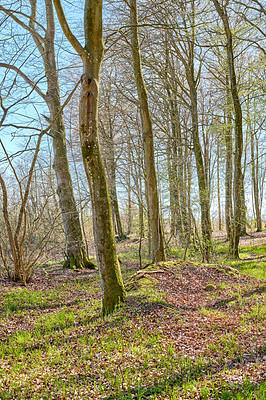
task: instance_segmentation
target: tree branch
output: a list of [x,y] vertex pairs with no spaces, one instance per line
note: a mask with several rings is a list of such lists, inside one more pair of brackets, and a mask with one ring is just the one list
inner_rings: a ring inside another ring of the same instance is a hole
[[9,16],[16,22],[25,29],[32,34],[36,35],[42,44],[44,42],[44,38],[38,33],[29,26],[27,25],[14,15],[14,11],[6,9],[6,8],[1,5],[0,6],[0,11],[2,11],[7,15]]
[[46,96],[42,91],[39,87],[38,87],[36,83],[34,82],[25,74],[17,67],[11,64],[4,63],[0,63],[0,67],[1,67],[13,70],[25,80],[46,102],[47,98]]
[[60,0],[53,0],[59,22],[64,33],[70,43],[80,56],[82,58],[87,57],[88,55],[86,51],[74,35],[71,30],[67,22]]

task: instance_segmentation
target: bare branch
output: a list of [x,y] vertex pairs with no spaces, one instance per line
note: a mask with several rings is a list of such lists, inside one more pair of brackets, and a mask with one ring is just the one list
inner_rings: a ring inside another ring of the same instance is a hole
[[30,79],[26,74],[21,71],[21,69],[13,65],[5,63],[0,63],[0,67],[1,67],[13,70],[25,80],[46,102],[47,98],[47,97],[37,85],[37,84]]
[[81,58],[88,57],[88,55],[85,49],[84,48],[77,39],[72,32],[67,22],[60,0],[53,0],[54,4],[57,14],[59,22],[64,33],[67,38],[73,47],[77,52],[80,56]]
[[1,5],[0,6],[0,11],[2,11],[9,16],[16,22],[25,29],[32,34],[35,34],[38,38],[41,41],[39,42],[44,42],[44,39],[40,34],[33,30],[32,29],[31,27],[27,25],[14,15],[14,11],[6,9],[6,8]]

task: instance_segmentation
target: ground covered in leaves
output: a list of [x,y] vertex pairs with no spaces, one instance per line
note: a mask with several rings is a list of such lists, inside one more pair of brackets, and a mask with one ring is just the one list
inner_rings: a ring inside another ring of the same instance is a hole
[[[139,271],[137,263],[129,251],[130,245],[121,251],[120,258],[125,282],[128,290],[126,304],[112,316],[103,319],[100,315],[101,299],[98,271],[70,271],[57,264],[38,266],[34,280],[26,288],[1,278],[0,283],[1,292],[0,307],[0,399],[184,399],[266,399],[266,333],[265,276],[256,272],[255,262],[263,272],[265,265],[265,248],[262,243],[253,252],[248,247],[243,250],[244,258],[238,263],[226,263],[207,265],[174,259],[170,262],[147,266]],[[249,272],[249,265],[252,277],[238,272],[242,269]]]

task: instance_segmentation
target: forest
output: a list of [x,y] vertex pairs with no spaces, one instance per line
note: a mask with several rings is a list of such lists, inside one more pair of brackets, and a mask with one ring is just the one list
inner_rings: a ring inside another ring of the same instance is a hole
[[136,399],[170,400],[181,399],[266,400],[266,214],[265,189],[266,167],[266,59],[266,0],[1,0],[0,5],[0,364],[0,399],[99,399],[103,400]]

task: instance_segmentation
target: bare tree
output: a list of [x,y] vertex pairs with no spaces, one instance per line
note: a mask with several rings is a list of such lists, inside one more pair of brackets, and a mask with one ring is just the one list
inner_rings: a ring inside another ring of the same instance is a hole
[[[79,217],[75,201],[74,194],[67,153],[65,133],[65,128],[63,116],[59,115],[55,122],[51,131],[51,135],[53,138],[54,160],[54,169],[57,181],[57,193],[63,222],[66,241],[66,258],[65,266],[73,268],[96,268],[95,264],[91,262],[86,254]],[[42,29],[44,32],[44,36],[37,32],[36,28],[37,20],[37,0],[30,0],[31,10],[31,14],[28,18],[30,23],[27,25],[18,18],[12,11],[1,6],[0,9],[16,21],[21,26],[30,33],[42,58],[47,82],[47,92],[45,95],[37,84],[30,79],[21,69],[9,64],[1,63],[0,67],[12,69],[26,81],[41,97],[46,103],[49,109],[50,113],[49,121],[53,121],[61,107],[60,90],[56,62],[54,42],[55,36],[55,26],[52,0],[45,0],[47,27]]]
[[133,68],[138,94],[142,124],[146,176],[147,198],[149,221],[151,233],[152,260],[156,262],[165,260],[164,246],[163,241],[162,223],[160,218],[159,203],[155,165],[154,152],[153,135],[152,122],[149,108],[147,91],[145,85],[142,69],[139,40],[138,29],[137,0],[130,0],[131,41],[133,60]]
[[234,168],[233,196],[234,202],[233,231],[233,233],[230,244],[230,252],[233,258],[239,258],[239,251],[238,249],[241,230],[243,211],[243,198],[242,194],[243,188],[243,179],[241,162],[243,149],[242,113],[242,110],[238,92],[234,61],[233,37],[229,23],[228,13],[227,15],[226,5],[221,5],[218,0],[212,0],[217,11],[223,23],[226,37],[226,44],[228,68],[230,83],[231,94],[234,108],[235,122],[235,145]]
[[125,292],[115,246],[110,196],[104,167],[100,151],[98,131],[98,104],[99,94],[100,72],[104,49],[103,44],[102,21],[102,0],[85,0],[84,19],[85,47],[82,46],[78,40],[73,34],[66,19],[60,0],[53,0],[61,27],[66,37],[82,59],[83,65],[83,74],[81,80],[80,114],[80,133],[82,152],[84,165],[87,177],[90,187],[93,215],[94,237],[102,289],[103,299],[103,313],[106,314],[113,312],[116,307],[125,300]]

